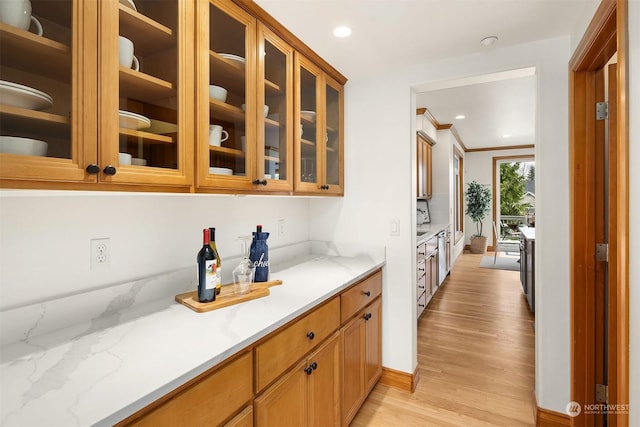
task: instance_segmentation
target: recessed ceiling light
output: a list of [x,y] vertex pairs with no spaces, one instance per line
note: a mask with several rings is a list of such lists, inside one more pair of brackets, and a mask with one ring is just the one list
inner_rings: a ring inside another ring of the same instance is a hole
[[502,137],[506,139],[506,138],[510,138],[511,136],[511,134],[504,134]]
[[333,31],[333,35],[336,37],[342,38],[350,36],[352,32],[351,28],[350,28],[346,26],[337,26]]
[[480,43],[485,46],[491,46],[497,42],[498,41],[498,37],[496,36],[489,36],[484,38],[483,38]]
[[466,116],[464,115],[459,115],[455,116],[455,119],[459,120],[464,119],[465,119]]

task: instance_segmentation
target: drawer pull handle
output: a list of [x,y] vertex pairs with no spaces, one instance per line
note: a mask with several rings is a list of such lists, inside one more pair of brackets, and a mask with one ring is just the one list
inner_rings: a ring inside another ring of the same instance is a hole
[[423,289],[426,287],[424,286],[419,285],[418,287],[422,289]]
[[313,331],[309,332],[308,331],[307,335],[306,335],[309,340],[313,340],[315,337],[315,335]]
[[424,272],[425,270],[425,268],[418,268],[418,270]]
[[364,291],[363,294],[368,297],[372,294],[371,293],[370,291]]
[[420,304],[419,305],[419,306],[424,308],[425,306],[426,305]]
[[307,375],[311,375],[313,371],[313,369],[309,366],[304,369],[304,371],[305,371]]
[[372,314],[370,313],[365,313],[363,317],[365,321],[368,321],[372,316]]

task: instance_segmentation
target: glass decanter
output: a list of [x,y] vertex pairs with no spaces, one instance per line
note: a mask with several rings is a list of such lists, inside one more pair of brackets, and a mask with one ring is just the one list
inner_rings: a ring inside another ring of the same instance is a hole
[[241,249],[242,257],[238,266],[235,267],[232,273],[234,284],[234,292],[237,294],[245,294],[249,292],[251,288],[251,284],[253,281],[255,269],[249,258],[250,244],[252,237],[250,236],[242,236],[238,238],[241,244]]

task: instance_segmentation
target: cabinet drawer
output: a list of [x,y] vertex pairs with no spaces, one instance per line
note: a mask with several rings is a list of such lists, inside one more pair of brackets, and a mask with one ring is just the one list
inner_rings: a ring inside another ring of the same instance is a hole
[[417,290],[416,295],[420,295],[421,293],[426,291],[426,276],[424,271],[422,272],[418,272],[417,286]]
[[426,244],[424,243],[417,245],[416,254],[416,259],[417,261],[424,260],[424,259],[426,255]]
[[251,353],[247,352],[230,363],[206,376],[201,380],[186,388],[167,401],[161,404],[153,411],[134,421],[129,425],[144,426],[208,425],[219,425],[245,404],[252,399],[252,372]]
[[378,271],[364,280],[343,293],[340,298],[341,302],[341,324],[346,321],[362,308],[374,300],[378,296],[381,294],[382,288],[382,272]]
[[338,298],[334,299],[288,326],[255,348],[255,360],[256,392],[260,392],[264,387],[268,385],[288,368],[303,357],[318,344],[333,333],[340,326],[340,302]]
[[417,303],[417,307],[416,311],[417,315],[417,318],[419,318],[425,309],[427,304],[427,299],[426,292],[422,292],[418,298]]

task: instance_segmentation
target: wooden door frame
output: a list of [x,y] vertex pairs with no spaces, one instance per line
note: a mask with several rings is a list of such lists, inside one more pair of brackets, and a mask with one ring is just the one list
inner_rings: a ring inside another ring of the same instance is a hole
[[[608,404],[629,405],[629,273],[628,234],[629,220],[628,96],[627,61],[628,53],[627,0],[603,0],[569,63],[570,91],[570,209],[571,235],[570,239],[571,301],[571,400],[583,405],[595,403],[593,336],[595,320],[594,310],[595,268],[595,200],[593,191],[595,155],[595,71],[605,66],[611,56],[617,52],[617,135],[610,142],[619,161],[614,175],[609,178],[612,185],[609,198],[612,215],[609,220],[609,229],[616,231],[609,236],[609,300],[610,314],[609,377]],[[628,405],[626,409],[609,415],[610,426],[628,426]],[[572,419],[572,425],[584,425],[587,419],[583,411]]]

